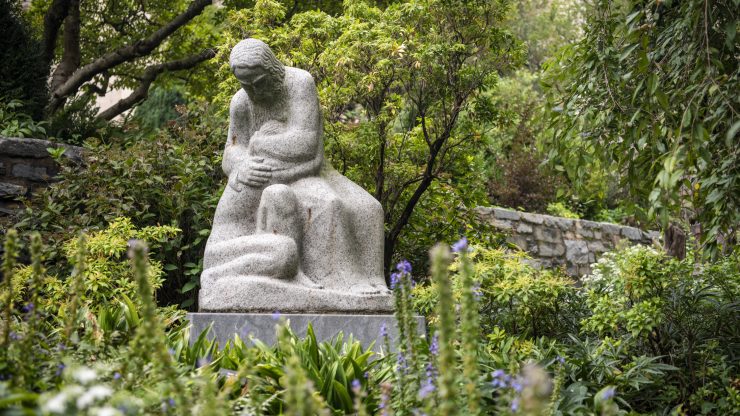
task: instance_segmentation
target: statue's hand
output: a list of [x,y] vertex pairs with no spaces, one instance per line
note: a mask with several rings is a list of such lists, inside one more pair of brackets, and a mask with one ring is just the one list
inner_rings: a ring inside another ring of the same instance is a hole
[[260,187],[266,184],[271,179],[273,167],[265,161],[264,158],[251,156],[247,161],[246,165],[238,171],[238,181],[252,187]]

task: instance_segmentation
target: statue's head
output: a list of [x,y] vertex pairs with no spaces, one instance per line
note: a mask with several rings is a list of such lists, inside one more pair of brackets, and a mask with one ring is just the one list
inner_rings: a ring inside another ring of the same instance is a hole
[[278,91],[282,85],[285,73],[285,67],[276,57],[268,45],[257,39],[250,38],[240,41],[232,50],[230,56],[230,65],[232,71],[250,97],[261,99],[272,97]]

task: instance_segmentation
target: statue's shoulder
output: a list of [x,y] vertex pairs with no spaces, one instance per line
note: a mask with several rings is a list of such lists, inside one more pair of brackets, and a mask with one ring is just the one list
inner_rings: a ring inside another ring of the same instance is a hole
[[313,77],[309,72],[299,68],[285,66],[285,74],[286,78],[290,83],[299,88],[306,88],[315,87],[315,83]]

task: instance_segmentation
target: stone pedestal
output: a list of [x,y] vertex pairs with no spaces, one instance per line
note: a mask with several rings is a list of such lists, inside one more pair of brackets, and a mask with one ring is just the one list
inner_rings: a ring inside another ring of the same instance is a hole
[[[191,343],[212,323],[209,339],[216,339],[221,347],[236,334],[246,342],[250,336],[269,345],[274,344],[276,339],[276,326],[282,318],[288,320],[292,331],[301,338],[305,335],[308,324],[311,323],[318,342],[330,340],[342,332],[346,341],[351,333],[355,340],[359,340],[364,348],[368,348],[372,342],[376,342],[373,349],[377,351],[383,344],[381,332],[384,325],[393,346],[398,340],[395,317],[391,315],[310,314],[281,314],[241,313],[188,313],[187,318],[191,323]],[[425,324],[423,316],[416,316],[419,337],[425,333]]]

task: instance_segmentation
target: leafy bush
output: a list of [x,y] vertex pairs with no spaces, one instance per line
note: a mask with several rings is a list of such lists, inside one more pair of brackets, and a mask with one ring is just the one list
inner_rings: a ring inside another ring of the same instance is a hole
[[68,163],[61,168],[60,181],[34,196],[17,225],[19,229],[41,231],[50,244],[47,262],[51,271],[63,264],[62,243],[84,229],[100,229],[117,217],[129,217],[136,228],[163,224],[172,226],[182,230],[177,236],[167,241],[156,255],[167,273],[159,298],[163,304],[180,304],[185,307],[195,307],[195,294],[201,267],[202,255],[222,185],[221,162],[221,150],[226,133],[226,122],[206,108],[193,108],[165,129],[155,134],[127,134],[125,142],[118,144],[89,143],[86,147],[84,168]]
[[[740,257],[735,255],[710,264],[698,263],[691,258],[679,261],[651,248],[637,246],[606,254],[595,266],[592,275],[582,279],[580,288],[560,271],[539,270],[527,265],[525,254],[479,248],[473,253],[475,278],[480,287],[481,326],[488,344],[486,350],[491,367],[509,371],[519,371],[527,360],[534,360],[544,367],[553,369],[557,394],[553,395],[552,408],[563,414],[589,414],[592,405],[609,385],[618,392],[619,407],[641,412],[667,412],[672,409],[691,413],[730,414],[740,406],[736,374],[739,366],[740,326]],[[414,305],[436,326],[440,318],[433,311],[440,292],[435,285],[415,287]],[[461,298],[461,284],[454,279],[453,298]]]
[[[319,344],[310,328],[306,339],[298,339],[285,324],[278,324],[278,346],[249,345],[238,336],[221,348],[203,333],[192,339],[182,311],[155,306],[146,249],[138,240],[127,241],[132,267],[118,287],[100,286],[92,297],[84,287],[96,270],[95,263],[119,264],[123,243],[129,236],[162,239],[176,231],[166,227],[137,230],[121,219],[105,230],[77,240],[77,249],[68,248],[75,266],[63,284],[70,296],[64,308],[33,307],[45,293],[40,238],[32,235],[31,267],[15,267],[14,259],[19,249],[15,231],[11,230],[6,241],[1,315],[0,384],[0,409],[55,414],[249,414],[367,414],[428,415],[485,414],[578,415],[640,413],[736,414],[740,396],[737,389],[738,303],[740,288],[737,256],[707,265],[670,259],[660,252],[639,246],[607,254],[580,288],[559,272],[537,270],[523,263],[523,255],[497,250],[469,250],[465,239],[452,246],[457,254],[452,265],[449,249],[438,245],[431,254],[431,285],[413,287],[410,264],[401,261],[392,277],[399,337],[396,353],[389,354],[387,337],[379,354],[341,337]],[[430,338],[416,336],[413,303],[430,314]],[[136,293],[131,293],[130,281],[135,282]]]
[[579,215],[571,210],[561,202],[554,202],[547,205],[547,212],[552,215],[566,218],[577,219],[579,218]]
[[34,138],[46,138],[45,122],[35,122],[32,117],[25,112],[25,106],[23,102],[15,99],[7,101],[0,99],[0,136],[9,137]]

